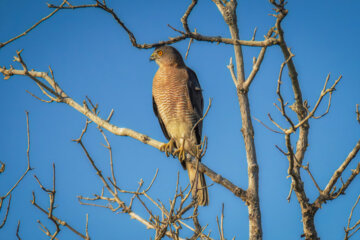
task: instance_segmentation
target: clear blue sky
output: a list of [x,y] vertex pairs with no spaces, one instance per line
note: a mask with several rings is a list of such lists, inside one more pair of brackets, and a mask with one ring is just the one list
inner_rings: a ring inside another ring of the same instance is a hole
[[[7,224],[0,232],[0,239],[15,239],[17,220],[21,220],[20,235],[25,239],[48,239],[38,228],[37,218],[53,230],[52,223],[30,204],[31,192],[35,191],[39,203],[48,207],[48,196],[40,190],[32,175],[36,174],[46,186],[51,187],[52,165],[55,161],[57,169],[57,207],[55,214],[84,233],[85,215],[89,212],[89,232],[92,239],[148,239],[155,234],[124,214],[115,214],[105,209],[78,205],[76,195],[88,196],[101,192],[101,184],[79,146],[70,140],[79,136],[85,120],[82,115],[64,104],[46,104],[31,97],[25,90],[41,94],[31,80],[24,77],[13,77],[8,81],[0,80],[0,160],[6,163],[6,172],[0,176],[0,195],[6,193],[10,185],[16,181],[26,168],[26,125],[25,110],[30,111],[31,143],[31,164],[34,169],[15,191]],[[97,9],[62,11],[27,35],[0,50],[0,65],[10,66],[16,50],[24,49],[22,56],[30,68],[46,72],[49,65],[53,68],[57,82],[72,98],[80,102],[87,96],[100,105],[101,116],[106,116],[112,108],[116,111],[111,123],[138,131],[161,141],[165,140],[152,109],[151,95],[152,79],[158,67],[148,60],[152,50],[140,50],[132,47],[124,30],[108,15]],[[283,24],[288,44],[294,54],[304,99],[314,106],[327,74],[331,72],[330,84],[342,73],[343,77],[334,95],[330,113],[323,119],[310,121],[309,147],[305,158],[320,186],[324,187],[334,171],[352,149],[360,136],[360,128],[355,119],[355,105],[360,102],[359,60],[360,52],[358,41],[360,37],[360,1],[306,1],[288,1],[289,13]],[[205,121],[203,133],[209,138],[208,151],[202,162],[244,189],[247,185],[247,168],[241,132],[241,120],[235,89],[226,66],[233,55],[233,47],[194,41],[186,64],[196,72],[203,89],[205,103],[211,97],[214,103]],[[264,239],[300,239],[302,226],[299,206],[294,195],[290,203],[286,200],[291,180],[286,178],[288,162],[273,145],[285,146],[283,137],[269,131],[254,121],[256,147],[260,172],[260,192]],[[109,135],[113,150],[119,186],[134,191],[141,177],[148,184],[159,167],[159,176],[150,194],[165,202],[174,195],[177,172],[180,171],[182,187],[189,182],[177,159],[168,158],[156,149],[129,138]],[[181,28],[180,19],[190,1],[111,1],[106,1],[134,33],[140,43],[163,40],[176,35],[166,24]],[[246,239],[248,235],[248,219],[246,205],[221,186],[214,186],[209,189],[210,205],[200,209],[200,222],[204,226],[208,223],[214,238],[218,238],[216,217],[221,211],[221,204],[225,202],[225,233],[227,238]],[[251,87],[249,95],[252,114],[270,125],[266,115],[270,112],[277,121],[285,124],[273,104],[276,100],[276,81],[283,58],[279,48],[275,46],[268,49],[261,69]],[[44,1],[0,0],[0,43],[20,33],[50,12]],[[344,196],[323,206],[316,216],[317,231],[322,239],[343,239],[343,230],[351,207],[359,193],[360,181],[358,177]],[[266,0],[260,1],[239,1],[238,17],[241,39],[251,39],[254,28],[258,26],[257,37],[259,41],[273,24],[272,7]],[[200,34],[229,36],[229,32],[215,5],[211,1],[201,0],[189,18],[190,29],[196,28]],[[84,142],[100,167],[108,174],[108,154],[101,145],[103,139],[92,126]],[[253,56],[257,56],[258,48],[244,48],[245,70],[249,75]],[[317,191],[307,174],[302,173],[308,195],[313,200],[317,195]],[[285,76],[282,88],[287,101],[293,102],[289,81]],[[78,239],[65,228],[59,235],[59,239]],[[187,40],[174,45],[184,56],[188,44]],[[133,209],[147,219],[147,214],[137,201]],[[358,156],[348,168],[353,168],[360,161]],[[320,111],[327,109],[324,103]],[[360,218],[359,209],[355,217]],[[344,176],[349,176],[349,169]]]

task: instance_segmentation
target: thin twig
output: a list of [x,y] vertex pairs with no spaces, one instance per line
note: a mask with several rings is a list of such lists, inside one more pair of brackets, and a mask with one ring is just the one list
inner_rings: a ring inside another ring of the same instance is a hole
[[192,134],[196,127],[204,120],[208,113],[211,107],[212,100],[213,99],[209,98],[209,103],[204,115],[195,123],[191,130],[191,134]]
[[[8,196],[9,198],[8,205],[5,216],[1,224],[0,225],[0,229],[4,226],[7,220],[7,217],[9,212],[11,200],[11,194],[14,190],[20,183],[28,173],[32,169],[30,165],[30,135],[29,116],[29,112],[25,111],[26,115],[27,133],[27,168],[20,178],[18,180],[10,189],[4,196],[0,196],[0,209],[1,209],[3,202]],[[1,170],[4,171],[5,169],[5,165],[6,164],[2,163]]]
[[271,128],[264,123],[260,120],[254,117],[252,118],[254,119],[260,123],[266,128],[271,131],[278,134],[285,134],[283,132],[277,131]]
[[[359,151],[360,149],[360,139],[352,150],[347,157],[340,166],[334,173],[330,179],[327,185],[324,190],[324,195],[328,197],[331,190],[337,182],[340,177],[344,171],[350,163],[355,157]],[[319,200],[321,203],[323,200],[319,198],[316,200]]]
[[[261,48],[261,49],[256,60],[254,58],[253,68],[251,72],[245,82],[243,86],[244,91],[248,91],[251,84],[259,70],[265,55],[267,48],[267,46],[265,46]],[[274,32],[274,28],[275,27],[271,28],[270,29],[267,34],[266,33],[265,39],[269,39],[273,34]],[[254,41],[257,28],[255,28],[252,41]]]
[[21,238],[19,234],[20,228],[20,221],[19,219],[16,232],[16,236],[18,240],[21,240]]
[[216,217],[218,227],[220,238],[220,240],[225,240],[224,234],[224,230],[223,226],[224,220],[223,222],[224,218],[224,204],[222,204],[221,218],[220,223],[218,217]]
[[[307,120],[313,117],[320,104],[322,101],[323,97],[329,93],[331,95],[333,91],[334,91],[337,84],[338,84],[342,77],[341,74],[339,77],[330,88],[326,88],[328,80],[329,80],[330,74],[329,74],[326,79],[323,89],[321,92],[319,97],[314,107],[311,112],[310,112],[298,123],[291,129],[288,129],[287,132],[290,133],[294,132],[296,129],[300,127],[307,122]],[[329,99],[331,100],[330,96]],[[330,106],[329,104],[328,107]],[[322,117],[321,115],[320,117]],[[318,116],[317,118],[319,118]]]
[[307,172],[311,178],[316,187],[320,194],[322,193],[322,191],[318,184],[317,183],[311,172],[309,168],[309,164],[308,162],[306,166],[302,166],[303,169],[307,171]]
[[9,40],[3,43],[0,43],[0,49],[6,45],[16,40],[17,39],[22,37],[38,26],[40,24],[51,17],[57,12],[58,12],[60,8],[64,6],[64,4],[68,1],[64,0],[58,8],[53,11],[48,15],[45,17],[41,19],[36,23],[20,35],[16,36]]
[[256,36],[257,28],[256,26],[254,29],[253,35],[251,39],[251,41],[254,41]]
[[[191,4],[188,7],[186,11],[181,19],[181,21],[183,25],[184,29],[186,32],[190,32],[190,30],[188,26],[188,21],[187,21],[190,14],[194,8],[198,1],[199,0],[192,0]],[[195,32],[196,34],[196,30],[195,28]],[[189,45],[190,47],[190,44]]]
[[279,97],[279,98],[281,109],[280,111],[283,116],[284,116],[291,126],[291,127],[295,132],[295,127],[293,122],[288,115],[287,115],[285,106],[283,98],[281,93],[281,89],[280,87],[282,83],[281,80],[284,67],[294,56],[289,50],[290,54],[291,53],[288,59],[281,64],[281,66],[277,83],[277,88],[276,92]]
[[[8,215],[9,213],[11,202],[12,195],[10,193],[8,203],[5,215],[3,220],[1,224],[0,225],[0,229],[4,226],[7,220]],[[2,208],[3,199],[1,199],[1,203],[0,205]]]
[[[193,39],[192,37],[189,41],[188,47],[185,55],[185,59],[187,59],[189,53],[190,47],[193,41]],[[194,31],[196,34],[196,27]]]
[[230,58],[229,65],[227,65],[227,67],[229,70],[233,81],[235,86],[237,87],[238,85],[238,81],[235,74],[234,70],[234,66],[232,60],[232,58]]
[[[345,237],[344,240],[349,240],[360,228],[360,220],[358,220],[351,228],[350,226],[353,215],[354,210],[356,207],[360,199],[360,195],[359,195],[352,208],[350,214],[348,218],[348,223],[346,228],[344,228],[345,233]],[[349,232],[354,231],[351,233]],[[355,230],[355,231],[352,230],[356,229]]]
[[57,239],[56,237],[61,230],[60,225],[65,227],[83,239],[89,240],[90,238],[89,237],[82,234],[71,226],[66,222],[62,220],[61,220],[53,215],[56,193],[56,188],[55,181],[56,183],[55,170],[55,164],[53,164],[53,177],[52,190],[48,189],[45,187],[43,185],[37,177],[36,178],[39,184],[41,189],[49,195],[49,208],[46,210],[39,205],[37,204],[35,195],[34,191],[33,194],[32,192],[33,198],[31,202],[35,207],[47,215],[48,219],[50,219],[54,224],[56,228],[55,232],[52,235],[49,230],[39,221],[38,222],[42,228],[41,228],[44,233],[52,239]]

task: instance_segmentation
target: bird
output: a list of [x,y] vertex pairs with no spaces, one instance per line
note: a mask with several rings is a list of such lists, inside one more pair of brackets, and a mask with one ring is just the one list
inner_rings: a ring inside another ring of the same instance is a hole
[[192,195],[200,206],[206,206],[209,202],[208,192],[204,174],[197,171],[190,162],[186,161],[186,152],[195,157],[200,161],[202,149],[200,148],[202,135],[202,120],[204,105],[202,90],[195,72],[186,66],[182,57],[178,50],[171,46],[165,45],[154,48],[154,52],[150,55],[150,60],[155,61],[159,67],[153,79],[152,90],[152,99],[154,112],[157,117],[164,135],[170,141],[159,148],[165,152],[167,157],[176,148],[173,155],[178,157],[183,168],[187,170],[191,186]]

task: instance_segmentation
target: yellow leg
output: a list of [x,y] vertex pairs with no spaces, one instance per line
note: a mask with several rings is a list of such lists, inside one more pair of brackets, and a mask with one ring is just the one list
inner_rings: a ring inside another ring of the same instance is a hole
[[173,155],[175,156],[177,155],[179,160],[182,162],[183,161],[187,158],[185,157],[186,155],[184,148],[184,146],[185,140],[184,140],[181,145],[178,149],[174,151]]
[[166,156],[169,157],[173,150],[175,146],[174,144],[174,140],[171,138],[169,142],[167,144],[163,144],[160,148],[161,151],[165,152]]

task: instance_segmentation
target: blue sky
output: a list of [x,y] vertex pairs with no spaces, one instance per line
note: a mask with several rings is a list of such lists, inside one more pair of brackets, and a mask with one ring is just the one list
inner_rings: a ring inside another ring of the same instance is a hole
[[[0,176],[0,195],[6,193],[10,185],[16,181],[26,168],[26,123],[25,110],[30,111],[31,145],[31,164],[34,169],[15,191],[7,224],[0,232],[0,239],[15,239],[17,220],[21,220],[20,235],[25,239],[48,239],[39,229],[35,220],[39,219],[53,230],[52,223],[29,203],[34,190],[43,207],[48,205],[48,196],[40,190],[32,175],[36,174],[45,185],[51,187],[52,163],[56,163],[57,177],[57,208],[54,214],[83,232],[85,227],[85,214],[89,213],[89,232],[92,239],[148,239],[155,234],[124,214],[115,214],[105,209],[78,205],[76,195],[90,196],[101,191],[101,184],[79,146],[70,140],[78,137],[86,119],[82,115],[64,104],[46,104],[31,97],[25,90],[41,95],[31,80],[23,77],[13,77],[6,81],[0,81],[0,106],[2,113],[0,120],[0,160],[6,163],[6,172]],[[152,109],[151,94],[152,79],[157,69],[155,63],[148,61],[152,50],[140,50],[132,47],[124,30],[108,15],[96,8],[72,11],[62,11],[24,37],[0,49],[0,65],[20,67],[11,61],[17,50],[24,49],[22,55],[31,70],[46,71],[51,66],[59,84],[67,94],[80,103],[87,95],[100,106],[101,116],[106,117],[112,108],[116,111],[111,123],[141,132],[161,141],[165,140]],[[283,24],[287,42],[293,53],[304,97],[313,107],[318,97],[327,74],[331,72],[330,84],[342,73],[343,77],[334,94],[330,112],[324,119],[310,121],[309,147],[304,161],[309,163],[313,174],[321,187],[325,186],[333,173],[358,141],[360,134],[360,128],[355,118],[355,105],[360,103],[359,54],[358,40],[360,36],[360,2],[349,0],[340,4],[336,1],[308,1],[288,1],[289,13]],[[204,123],[203,133],[209,138],[208,150],[202,162],[244,189],[247,185],[247,168],[241,132],[241,119],[235,89],[226,66],[233,55],[233,47],[194,41],[186,64],[195,71],[203,89],[205,104],[213,97],[212,107]],[[302,226],[299,206],[294,195],[289,204],[286,199],[291,184],[287,176],[287,159],[275,148],[275,144],[284,147],[283,137],[269,131],[254,120],[255,138],[260,174],[260,193],[264,239],[300,239]],[[109,132],[108,136],[112,145],[119,186],[134,191],[141,177],[148,184],[159,167],[159,175],[150,194],[164,202],[173,197],[178,170],[184,187],[189,182],[177,159],[168,158],[156,149],[129,138],[113,136]],[[139,43],[160,41],[177,35],[167,24],[182,29],[180,20],[190,1],[164,1],[106,1],[135,34]],[[248,235],[248,219],[246,205],[221,186],[214,186],[209,189],[210,205],[200,209],[200,222],[204,226],[208,223],[214,238],[218,238],[216,217],[221,211],[221,204],[225,202],[225,234],[227,238],[246,239]],[[279,48],[273,45],[267,52],[261,68],[248,93],[253,116],[271,125],[267,118],[267,113],[286,126],[273,104],[276,100],[276,82],[283,58]],[[0,4],[0,43],[24,31],[31,25],[50,12],[44,1],[2,0]],[[346,195],[326,204],[316,215],[316,223],[319,236],[323,239],[342,239],[349,212],[359,193],[360,180],[356,178]],[[238,19],[241,39],[250,39],[256,26],[258,41],[273,26],[272,5],[265,1],[238,1]],[[229,32],[215,5],[211,1],[201,0],[189,18],[190,29],[196,28],[202,34],[229,37]],[[108,154],[101,144],[103,140],[93,125],[89,130],[85,143],[98,165],[108,174]],[[257,56],[259,48],[244,48],[245,70],[249,75],[253,56]],[[309,198],[315,199],[318,192],[305,171],[302,175]],[[290,83],[285,69],[282,88],[284,96],[289,103],[293,102]],[[59,235],[59,239],[78,239],[65,228]],[[174,45],[184,56],[188,44],[187,40]],[[135,201],[134,210],[147,219],[147,212]],[[348,168],[353,168],[360,161],[358,156]],[[318,111],[326,110],[326,103]],[[360,218],[359,209],[354,218]],[[349,169],[343,177],[349,176]]]

